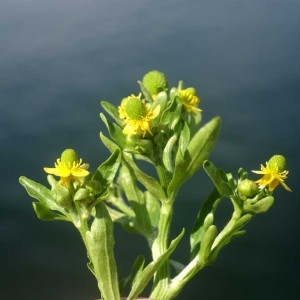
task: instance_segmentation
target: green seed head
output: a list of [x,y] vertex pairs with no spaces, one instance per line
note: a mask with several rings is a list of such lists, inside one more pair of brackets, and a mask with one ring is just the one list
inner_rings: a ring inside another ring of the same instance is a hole
[[133,98],[128,99],[127,104],[126,102],[125,108],[126,112],[129,117],[130,118],[134,120],[139,120],[143,117],[144,117],[146,113],[146,109],[145,105],[140,99],[132,97]]
[[69,164],[67,163],[73,164],[73,162],[77,162],[78,161],[78,157],[76,152],[74,151],[76,150],[71,149],[67,149],[63,151],[61,155],[61,161],[62,163],[66,163]]
[[258,193],[259,191],[257,184],[253,181],[248,179],[245,179],[238,184],[237,188],[240,193],[244,196],[249,197],[251,197]]
[[142,82],[145,87],[150,93],[152,95],[156,95],[162,91],[166,91],[168,87],[168,84],[167,79],[164,74],[164,73],[161,72],[156,70],[154,70],[145,74],[143,78]]
[[284,156],[280,155],[275,155],[271,157],[268,162],[268,165],[270,169],[274,169],[278,168],[278,172],[283,172],[285,170],[286,164],[286,160]]

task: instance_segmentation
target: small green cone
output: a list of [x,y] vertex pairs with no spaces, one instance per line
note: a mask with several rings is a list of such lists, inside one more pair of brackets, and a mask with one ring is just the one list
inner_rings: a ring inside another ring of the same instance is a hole
[[168,84],[167,79],[164,74],[164,73],[161,72],[156,70],[154,70],[145,74],[143,78],[142,82],[145,87],[150,93],[152,95],[156,95],[159,93],[168,89]]

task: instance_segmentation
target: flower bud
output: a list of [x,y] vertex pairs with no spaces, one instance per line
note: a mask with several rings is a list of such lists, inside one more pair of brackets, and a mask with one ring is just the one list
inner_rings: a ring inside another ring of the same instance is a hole
[[162,91],[166,91],[168,87],[168,84],[167,79],[163,73],[159,71],[155,70],[153,70],[144,75],[142,82],[145,87],[150,93],[152,95],[156,95]]
[[247,179],[240,181],[237,187],[238,191],[244,196],[249,197],[251,197],[258,193],[259,191],[257,184],[254,181]]

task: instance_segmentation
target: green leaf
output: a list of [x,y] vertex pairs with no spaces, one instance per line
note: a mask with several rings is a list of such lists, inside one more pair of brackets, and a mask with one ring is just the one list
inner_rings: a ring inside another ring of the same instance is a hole
[[184,115],[184,119],[185,121],[188,125],[190,131],[190,135],[193,136],[198,130],[200,122],[201,122],[202,116],[201,112],[197,112],[192,114],[187,112]]
[[104,299],[120,300],[117,273],[117,269],[114,257],[113,246],[114,246],[113,227],[113,223],[111,219],[104,203],[100,202],[95,206],[96,212],[95,218],[91,225],[91,229],[85,233],[85,240],[90,260],[92,264],[90,267],[97,279],[100,290]]
[[[223,231],[218,234],[222,236],[222,237],[216,244],[211,252],[210,257],[211,261],[214,261],[218,255],[218,254],[223,247],[231,242],[232,240],[233,239],[242,235],[247,231],[243,230],[240,230],[254,217],[250,214],[245,214],[237,219],[231,229],[227,231],[226,230],[224,234],[224,228]],[[219,238],[219,237],[220,236],[216,237]]]
[[151,224],[144,197],[143,193],[140,191],[135,183],[134,176],[130,170],[124,165],[123,165],[121,169],[120,177],[121,183],[127,198],[131,206],[135,213],[136,217],[137,226],[145,237],[149,236],[151,232]]
[[167,125],[169,128],[173,130],[177,124],[181,117],[182,102],[178,96],[175,96],[173,100],[167,108],[166,108],[161,117],[160,122],[161,125]]
[[161,207],[160,203],[157,198],[156,198],[149,192],[147,191],[144,193],[145,197],[147,210],[150,218],[151,224],[153,228],[157,228],[158,222],[159,222],[160,212],[160,207]]
[[115,150],[120,149],[120,147],[115,143],[108,138],[101,132],[100,133],[100,138],[102,142],[108,149],[112,154]]
[[168,189],[168,194],[170,198],[173,198],[179,189],[182,184],[189,178],[201,167],[203,163],[208,157],[213,148],[218,136],[220,128],[221,122],[220,117],[215,117],[210,121],[203,126],[193,137],[190,142],[187,148],[184,157],[179,149],[177,153],[175,161],[175,169],[170,183]]
[[139,231],[136,225],[136,221],[135,217],[131,216],[129,216],[111,207],[107,207],[107,211],[108,210],[113,222],[117,222],[118,223],[122,226],[124,230],[131,234],[140,234],[140,229]]
[[42,205],[49,208],[51,210],[55,210],[63,212],[64,210],[56,204],[55,200],[51,192],[51,191],[41,184],[29,179],[22,175],[19,179],[20,184],[24,187],[29,195],[33,198],[39,200]]
[[[192,232],[190,237],[191,257],[194,258],[199,251],[200,247],[200,244],[208,227],[213,224],[212,223],[213,221],[213,215],[221,200],[220,195],[216,188],[214,188],[210,195],[206,199],[198,213],[196,221],[193,227]],[[212,219],[211,221],[208,221],[208,217]]]
[[244,215],[237,220],[234,226],[234,228],[237,232],[238,231],[243,227],[251,220],[253,216],[250,214],[246,214]]
[[203,163],[203,167],[206,172],[214,184],[221,196],[226,197],[228,197],[234,194],[234,192],[231,188],[226,174],[222,169],[217,169],[214,164],[207,160]]
[[125,148],[126,146],[126,137],[123,133],[122,128],[118,125],[108,120],[104,114],[102,113],[100,113],[100,117],[106,126],[112,139],[122,148]]
[[268,211],[273,204],[274,203],[274,199],[272,196],[268,196],[254,203],[252,203],[251,199],[246,199],[244,203],[243,207],[246,212],[250,212],[255,214],[260,213],[262,213]]
[[190,140],[190,131],[189,127],[185,121],[184,124],[180,134],[179,142],[179,146],[182,156],[184,156],[186,150],[189,144]]
[[47,221],[57,220],[64,221],[70,221],[67,217],[63,215],[50,210],[49,209],[48,207],[38,202],[33,202],[32,204],[35,212],[37,216],[40,220]]
[[141,81],[138,81],[139,86],[140,84],[140,88],[142,92],[142,93],[147,101],[150,103],[154,102],[153,101],[153,99],[150,93],[145,87]]
[[109,102],[105,101],[101,101],[101,105],[106,112],[118,123],[120,123],[119,113],[118,108],[114,106],[114,105]]
[[158,181],[154,178],[150,176],[145,173],[137,166],[133,160],[131,155],[126,153],[123,153],[124,162],[126,163],[127,168],[132,169],[134,173],[136,179],[153,195],[157,198],[162,200],[167,198],[166,197],[165,193]]
[[177,246],[184,234],[184,229],[177,238],[172,241],[168,249],[156,260],[147,265],[147,266],[143,271],[139,273],[139,276],[135,281],[133,285],[130,293],[127,299],[127,300],[131,300],[138,296],[145,288],[149,282],[153,277],[155,273],[169,257],[176,248]]
[[108,185],[113,181],[116,174],[118,170],[120,163],[120,150],[116,149],[107,160],[100,165],[93,176],[92,179],[97,181],[105,185]]
[[141,255],[139,255],[134,262],[133,265],[131,273],[131,277],[132,283],[133,285],[137,279],[138,280],[139,277],[143,269],[145,261],[145,258]]
[[[157,106],[155,105],[160,105],[160,114],[162,114],[166,108],[168,103],[168,94],[164,91],[163,91],[159,93],[155,98],[154,104],[152,108],[153,109]],[[160,118],[156,118],[153,120],[153,124],[156,126],[158,121],[160,125]]]
[[163,155],[162,157],[163,163],[168,172],[173,172],[174,166],[173,160],[174,152],[173,154],[173,149],[178,139],[178,135],[176,134],[174,134],[168,141],[163,151]]
[[201,243],[201,247],[199,253],[199,263],[201,264],[205,264],[209,262],[208,260],[211,253],[211,249],[214,241],[217,235],[217,228],[215,225],[211,225],[206,231],[204,235],[203,239]]
[[238,177],[239,181],[243,181],[243,180],[247,179],[247,173],[243,168],[239,168],[238,171]]
[[145,262],[145,258],[141,255],[139,255],[135,260],[132,267],[131,273],[126,278],[122,279],[119,283],[121,293],[121,295],[123,291],[128,284],[131,283],[131,285],[135,282],[136,278],[138,278],[143,268]]

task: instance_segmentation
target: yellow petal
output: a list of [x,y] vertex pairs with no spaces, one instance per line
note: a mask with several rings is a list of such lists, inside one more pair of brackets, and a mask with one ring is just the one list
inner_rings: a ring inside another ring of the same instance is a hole
[[70,170],[66,168],[58,168],[60,167],[53,168],[49,168],[45,167],[44,170],[46,173],[51,174],[57,176],[66,177],[70,176]]
[[71,170],[71,174],[76,177],[84,177],[88,175],[89,173],[88,171],[82,168],[74,168]]

